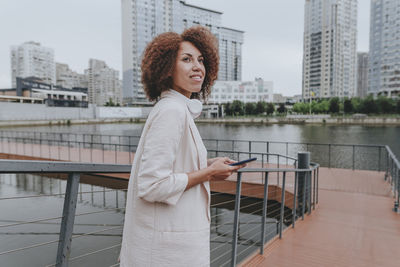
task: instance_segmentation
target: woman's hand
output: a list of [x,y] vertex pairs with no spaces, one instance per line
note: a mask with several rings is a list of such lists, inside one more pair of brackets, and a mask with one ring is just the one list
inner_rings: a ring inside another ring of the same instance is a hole
[[236,166],[232,166],[228,165],[236,162],[232,160],[227,157],[219,157],[217,158],[209,159],[213,161],[212,162],[209,166],[208,168],[210,168],[211,172],[210,180],[224,180],[228,178],[235,171],[246,166],[246,164],[244,164]]
[[232,160],[227,157],[218,157],[207,160],[209,167],[189,173],[188,174],[188,181],[185,191],[196,185],[208,181],[217,181],[226,179],[235,171],[246,166],[246,164],[235,166],[230,166],[229,164],[237,162]]

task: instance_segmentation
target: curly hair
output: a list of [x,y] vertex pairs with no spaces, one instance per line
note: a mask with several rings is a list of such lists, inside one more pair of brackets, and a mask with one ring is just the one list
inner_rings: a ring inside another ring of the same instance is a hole
[[[151,101],[157,100],[162,92],[172,88],[172,76],[178,51],[181,43],[187,41],[193,44],[201,53],[204,58],[204,64],[206,71],[206,75],[204,79],[200,93],[204,100],[210,93],[211,86],[217,78],[219,62],[218,46],[218,42],[216,38],[207,28],[201,26],[197,26],[186,29],[181,35],[174,32],[169,32],[163,33],[154,38],[147,46],[144,52],[141,65],[142,73],[141,81],[148,99]],[[192,97],[199,97],[197,93],[193,93]]]

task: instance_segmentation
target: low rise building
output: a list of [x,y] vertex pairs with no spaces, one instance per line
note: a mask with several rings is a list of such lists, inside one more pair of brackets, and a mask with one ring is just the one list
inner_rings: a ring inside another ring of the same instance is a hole
[[17,102],[44,103],[48,106],[63,107],[79,107],[88,108],[88,99],[87,88],[78,88],[70,89],[45,83],[40,79],[33,77],[24,78],[16,78],[16,88],[6,89],[0,89],[1,100],[4,101]]
[[252,102],[256,103],[260,101],[271,102],[273,101],[273,81],[264,81],[260,78],[256,78],[255,81],[216,81],[212,88],[211,93],[206,103],[215,104],[222,104],[232,102],[236,99],[245,103]]

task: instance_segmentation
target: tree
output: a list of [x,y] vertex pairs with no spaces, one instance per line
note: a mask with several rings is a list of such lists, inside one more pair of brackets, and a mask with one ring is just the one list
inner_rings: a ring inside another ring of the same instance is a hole
[[399,113],[400,115],[400,97],[397,101],[396,109],[397,113]]
[[353,112],[353,108],[352,101],[349,99],[345,99],[344,104],[344,112],[347,113],[351,113]]
[[360,105],[360,112],[363,113],[370,114],[372,113],[377,114],[378,112],[378,106],[375,100],[374,100],[372,95],[371,95],[362,100],[362,101]]
[[286,112],[286,108],[284,103],[280,103],[278,109],[277,110],[280,114],[281,112],[281,114]]
[[231,116],[232,114],[232,112],[231,103],[227,102],[229,103],[225,104],[224,110],[226,115]]
[[339,113],[339,99],[338,97],[334,97],[329,100],[329,112],[332,113]]
[[111,107],[115,106],[115,104],[112,99],[113,98],[109,98],[108,102],[105,103],[105,106],[111,106]]
[[263,101],[258,101],[256,105],[256,111],[255,109],[256,114],[263,114],[265,111],[266,113],[267,103]]
[[298,113],[305,114],[309,112],[309,103],[308,103],[299,102],[295,103],[292,109],[294,112]]
[[267,115],[272,115],[274,113],[275,109],[275,105],[272,103],[267,103],[266,110]]
[[380,112],[386,114],[393,113],[395,110],[395,105],[394,101],[390,98],[383,96],[379,96],[377,100],[377,104]]
[[362,112],[361,109],[362,100],[358,97],[355,97],[351,99],[352,106],[353,108],[353,112],[357,113],[361,113]]
[[243,102],[242,102],[238,100],[234,100],[232,103],[231,108],[232,112],[233,113],[231,114],[235,116],[244,115],[244,106]]
[[256,104],[254,103],[249,102],[247,103],[246,103],[244,107],[245,111],[245,114],[248,115],[254,115],[255,113],[256,108]]

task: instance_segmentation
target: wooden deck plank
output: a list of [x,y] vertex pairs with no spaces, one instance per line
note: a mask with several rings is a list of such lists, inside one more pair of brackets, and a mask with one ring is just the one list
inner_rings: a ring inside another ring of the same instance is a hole
[[390,195],[390,186],[383,181],[383,173],[376,172],[335,169],[324,169],[320,170],[321,185],[318,209],[304,220],[297,223],[295,229],[291,229],[285,232],[283,239],[278,239],[266,247],[264,255],[256,255],[244,262],[241,266],[388,266],[399,266],[400,260],[400,215],[395,213],[391,209],[393,205],[393,199]]

